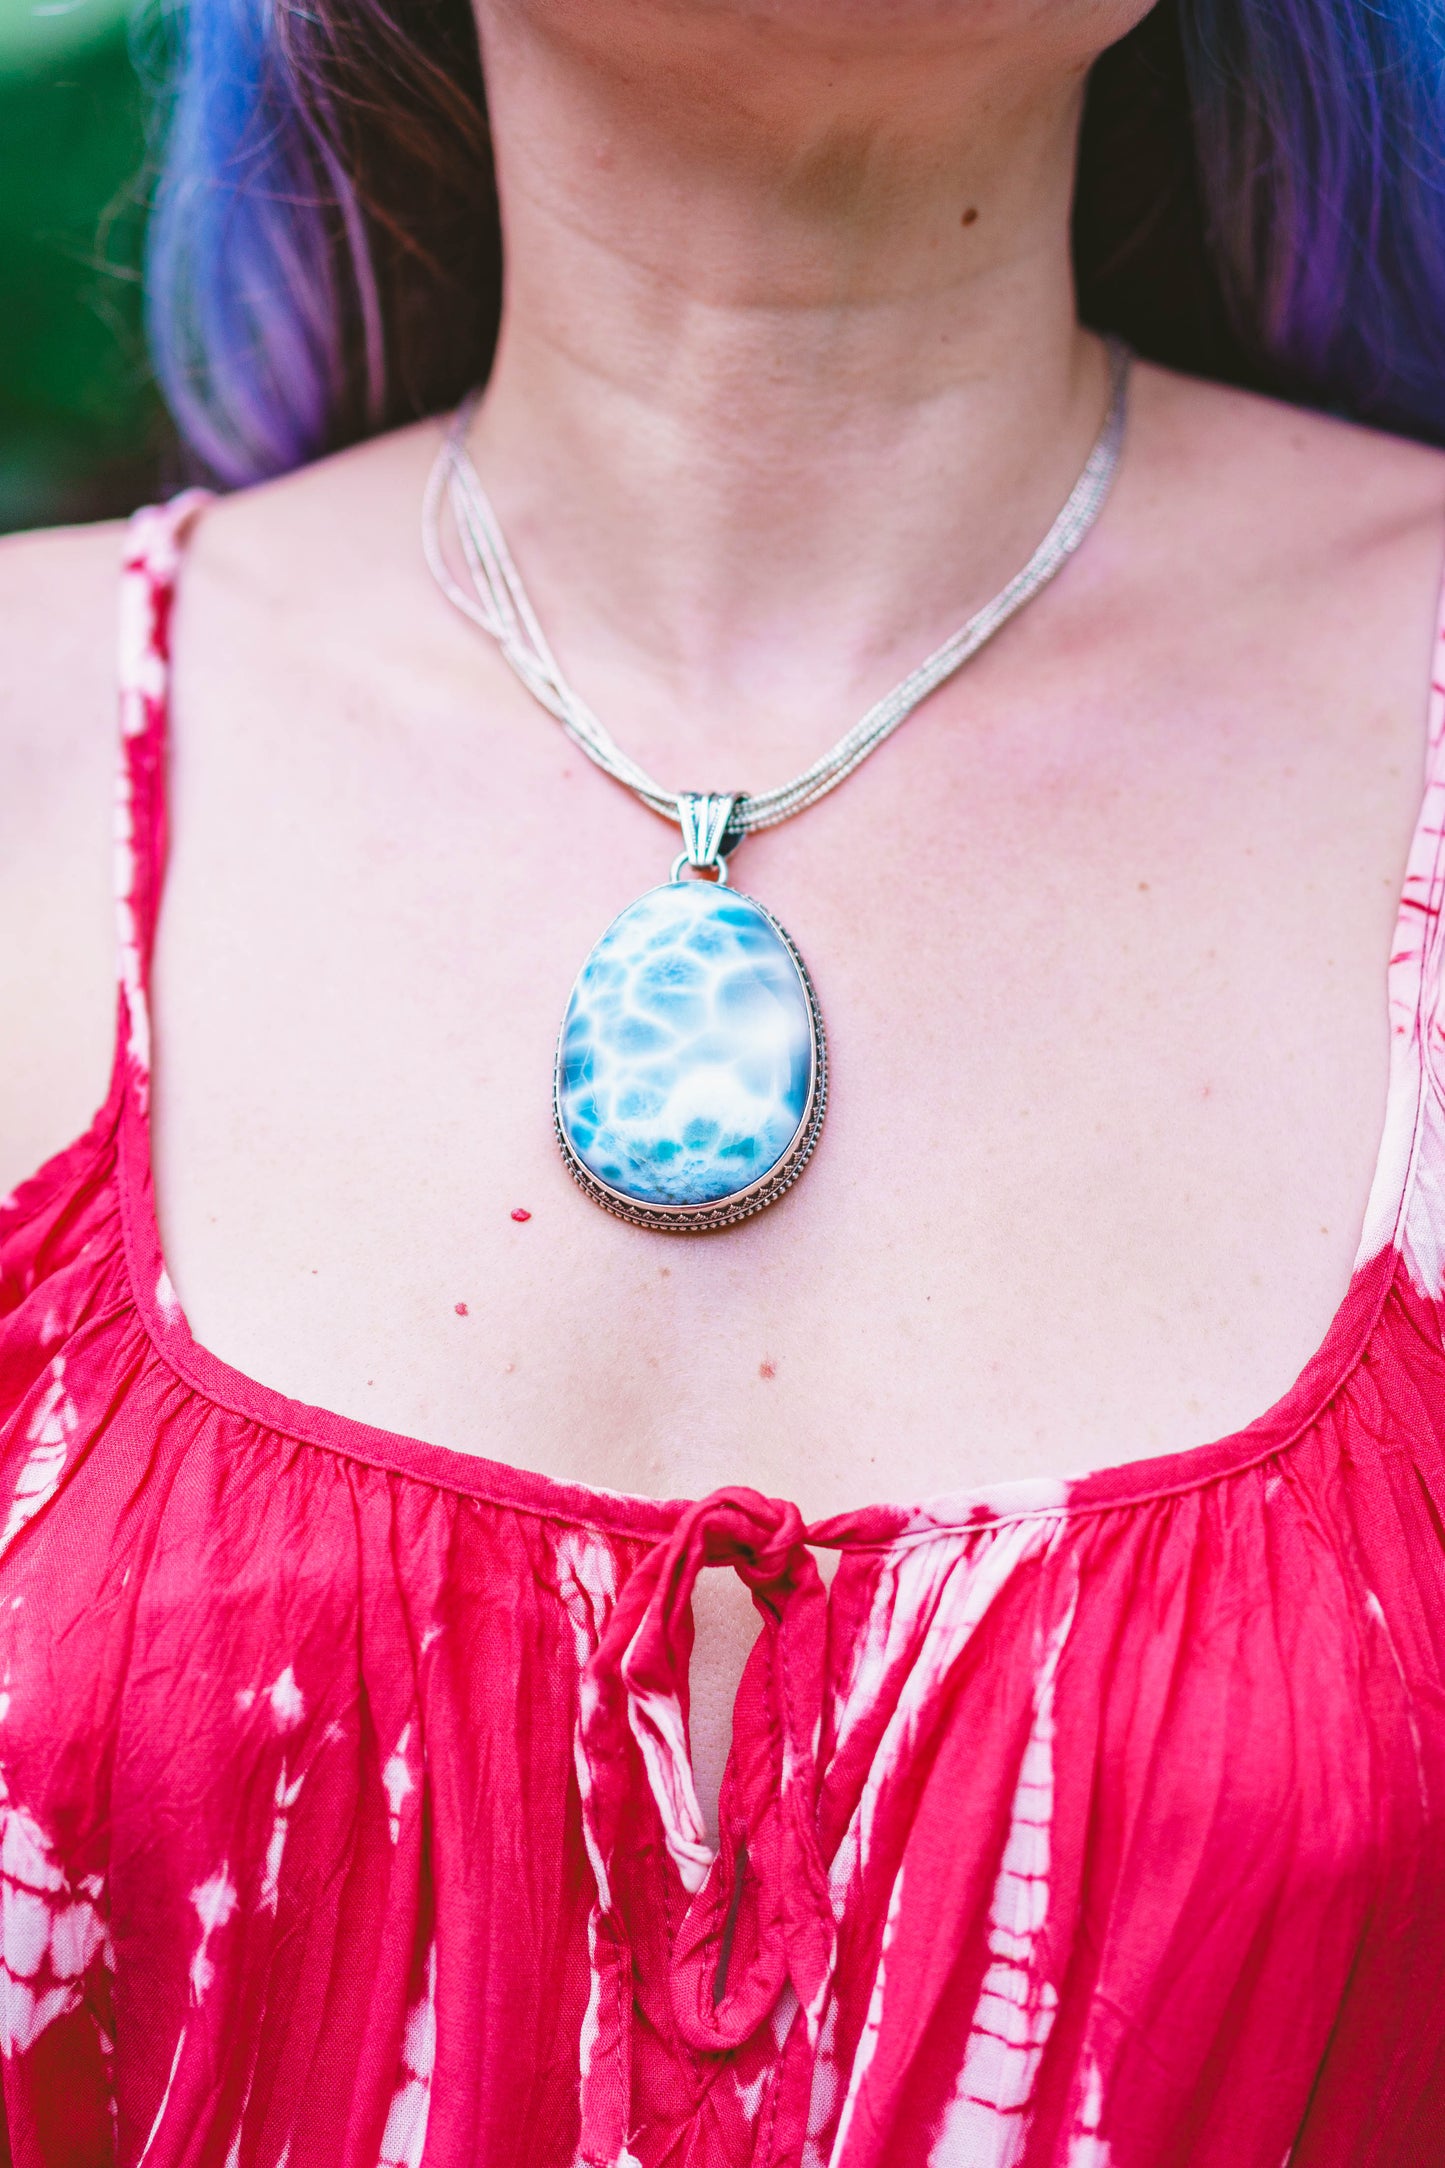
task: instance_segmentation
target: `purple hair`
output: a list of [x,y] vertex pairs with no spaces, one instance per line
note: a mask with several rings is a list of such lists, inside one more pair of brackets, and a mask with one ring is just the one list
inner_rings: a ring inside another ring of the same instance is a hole
[[1196,0],[1189,10],[1189,75],[1200,169],[1206,181],[1214,244],[1229,288],[1264,356],[1315,400],[1422,435],[1445,437],[1445,9],[1439,0]]
[[[226,483],[254,480],[451,401],[487,373],[500,301],[500,249],[475,28],[464,0],[353,0],[188,0],[147,264],[149,316],[157,372],[184,436],[202,465]],[[1151,15],[1096,65],[1087,104],[1075,222],[1076,265],[1084,314],[1158,359],[1445,443],[1445,0],[1161,0]]]
[[400,0],[404,21],[378,0],[188,0],[179,18],[179,52],[164,110],[164,153],[146,253],[147,317],[156,372],[184,439],[202,469],[226,484],[275,475],[381,428],[450,403],[486,369],[500,301],[500,240],[475,28],[467,0]]

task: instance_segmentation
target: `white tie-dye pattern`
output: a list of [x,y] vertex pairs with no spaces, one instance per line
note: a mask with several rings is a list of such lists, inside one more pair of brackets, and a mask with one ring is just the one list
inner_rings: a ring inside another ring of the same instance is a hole
[[[1090,2058],[1085,2067],[1081,2100],[1072,2131],[1065,2168],[1113,2168],[1112,2148],[1099,2134],[1103,2108],[1103,2087],[1099,2066]],[[1283,2168],[1288,2168],[1288,2154]]]
[[[201,1935],[189,1969],[191,2013],[201,2006],[217,1975],[210,1951],[212,1936],[227,1925],[239,1904],[239,1894],[225,1861],[215,1873],[191,1891],[191,1901],[200,1922]],[[189,2037],[190,2021],[189,2014],[178,2035],[169,2073],[150,2131],[136,2167],[143,2168],[164,2126],[171,2096]]]
[[1445,899],[1442,841],[1445,837],[1445,626],[1437,631],[1427,734],[1426,788],[1409,855],[1388,973],[1391,1052],[1386,1120],[1356,1261],[1357,1269],[1392,1243],[1398,1248],[1415,1290],[1433,1301],[1445,1291],[1445,1116],[1436,1070],[1441,1038],[1440,968],[1442,903]]
[[183,2025],[178,2036],[170,2068],[157,2110],[144,2146],[139,2157],[137,2168],[144,2168],[164,2124],[175,2082],[180,2066],[188,2034],[188,2025]]
[[284,1732],[294,1729],[301,1721],[305,1712],[305,1700],[296,1680],[293,1668],[288,1664],[267,1691],[275,1724],[278,1730]]
[[224,2168],[239,2168],[241,2144],[251,2103],[255,2074],[256,2052],[253,2046],[250,2072],[230,2144],[225,2159]]
[[149,705],[164,692],[165,667],[153,637],[156,591],[175,564],[161,520],[141,518],[132,561],[126,565],[121,582],[119,624],[119,673],[122,750],[114,810],[114,864],[119,976],[128,1028],[128,1052],[144,1106],[150,1069],[150,1029],[137,881],[139,866],[136,829],[137,803],[129,746],[146,731]]
[[629,1726],[638,1745],[662,1825],[666,1847],[685,1889],[693,1896],[701,1890],[714,1862],[714,1851],[707,1841],[688,1751],[680,1703],[676,1696],[637,1689],[629,1677],[630,1646],[621,1668],[626,1685]]
[[865,2022],[857,2045],[836,2138],[830,2159],[835,2166],[844,2161],[849,2132],[868,2073],[876,2053],[883,2020],[888,1957],[900,1917],[905,1873],[901,1867],[893,1882]]
[[434,1940],[428,1950],[424,1991],[408,2011],[405,2022],[399,2077],[389,2108],[377,2168],[420,2168],[429,2118],[436,2043],[436,1948]]
[[1408,1183],[1408,1201],[1395,1239],[1414,1291],[1430,1300],[1438,1300],[1445,1291],[1445,1109],[1428,1085],[1422,1094],[1414,1142],[1415,1162]]
[[750,2125],[756,2122],[771,2073],[765,2066],[752,2080],[744,2082],[735,2069],[733,2073],[735,2091],[741,2111]]
[[[933,1591],[942,1586],[954,1561],[954,1550],[942,1541],[910,1547],[908,1551],[884,1555],[880,1560],[866,1620],[852,1642],[847,1671],[836,1686],[833,1705],[834,1753],[841,1754],[849,1745],[853,1729],[875,1705],[893,1665],[903,1657],[916,1631],[913,1620],[903,1618],[898,1600],[899,1575],[906,1560],[913,1567],[916,1580],[918,1564],[931,1572]],[[915,1590],[917,1599],[928,1601],[928,1591],[922,1585]]]
[[140,514],[134,535],[132,559],[123,570],[119,595],[118,662],[121,731],[128,740],[145,733],[148,703],[160,699],[165,688],[164,662],[153,637],[155,596],[174,575],[179,555],[173,541],[168,544],[164,513]]
[[826,2168],[826,2134],[832,2127],[843,2079],[837,2056],[838,2003],[835,1996],[830,1998],[822,2016],[812,2069],[808,2124],[799,2168]]
[[4,1778],[0,1775],[0,2053],[7,2057],[26,2052],[49,2026],[81,2005],[86,1971],[94,1961],[110,1962],[109,1934],[100,1909],[102,1890],[98,1877],[87,1876],[73,1889],[56,1861],[51,1842],[30,1814],[11,1802]]
[[165,1323],[173,1325],[181,1316],[181,1305],[168,1271],[162,1265],[157,1277],[155,1294],[157,1306]]
[[[858,1687],[877,1697],[901,1659],[909,1664],[853,1816],[829,1874],[835,1917],[842,1918],[855,1877],[867,1865],[874,1818],[887,1786],[909,1762],[919,1728],[935,1696],[1001,1592],[1022,1564],[1045,1553],[1057,1540],[1062,1522],[1048,1517],[1034,1517],[986,1528],[964,1547],[943,1537],[908,1546],[881,1579],[864,1636],[877,1646],[877,1656],[857,1665]],[[865,1711],[856,1703],[839,1713],[840,1738]],[[920,1617],[928,1618],[921,1645],[914,1647]]]
[[1421,1805],[1428,1819],[1432,1813],[1432,1796],[1426,1763],[1425,1745],[1421,1735],[1417,1701],[1382,1604],[1374,1589],[1365,1589],[1363,1601],[1366,1612],[1382,1636],[1391,1664],[1397,1675],[1402,1689],[1401,1701],[1406,1714],[1412,1743],[1416,1777]]
[[189,1976],[194,2005],[200,2006],[215,1979],[215,1967],[209,1953],[212,1935],[228,1923],[239,1901],[238,1892],[229,1872],[229,1865],[224,1861],[218,1871],[191,1892],[191,1900],[201,1924],[201,1938],[191,1963]]
[[584,2090],[591,2071],[599,2033],[602,1983],[598,1959],[599,1909],[595,1904],[589,1914],[587,1935],[589,1970],[589,1990],[579,2035],[579,2081]]
[[0,1557],[24,1527],[50,1502],[60,1485],[70,1442],[79,1428],[79,1413],[65,1386],[65,1357],[56,1355],[49,1366],[49,1381],[26,1431],[26,1439],[32,1448],[17,1476],[9,1510],[0,1538]]
[[[616,1562],[608,1542],[586,1530],[566,1530],[558,1541],[556,1559],[560,1595],[573,1628],[576,1659],[581,1674],[595,1651],[617,1595]],[[584,1674],[579,1691],[579,1717],[574,1739],[574,1758],[582,1802],[584,1838],[603,1910],[610,1909],[611,1897],[607,1869],[593,1841],[588,1805],[593,1793],[592,1773],[582,1743],[585,1716],[589,1715],[594,1693]]]
[[382,1769],[382,1783],[388,1799],[388,1824],[390,1840],[394,1847],[399,1842],[404,1801],[416,1788],[408,1764],[407,1758],[412,1726],[409,1720],[402,1730],[395,1749]]
[[[884,1692],[902,1665],[907,1667],[895,1706],[872,1761],[864,1789],[828,1874],[834,1919],[845,1918],[853,1888],[868,1859],[874,1818],[887,1783],[908,1761],[921,1719],[970,1639],[1019,1566],[1045,1552],[1058,1538],[1062,1521],[1044,1515],[981,1529],[968,1535],[944,1534],[903,1545],[880,1567],[867,1618],[857,1638],[847,1680],[834,1707],[836,1752]],[[827,2136],[845,2076],[836,2059],[836,2003],[830,1999],[819,2015],[803,2168],[842,2158],[836,2145],[827,2153]],[[848,2080],[850,2098],[858,2076],[856,2059]],[[919,1619],[928,1621],[918,1646]]]
[[137,861],[133,789],[127,765],[123,765],[118,779],[114,819],[114,879],[117,926],[117,967],[128,1030],[127,1050],[143,1101],[150,1069],[150,1037],[140,921],[136,895]]
[[1038,2069],[1057,2014],[1058,1996],[1054,1983],[1041,1975],[1052,1863],[1054,1700],[1058,1664],[1073,1621],[1076,1600],[1050,1637],[1035,1679],[1033,1720],[1013,1798],[1008,1834],[990,1905],[989,1962],[952,2099],[944,2113],[929,2157],[929,2168],[1016,2168],[1027,2140],[1029,2116]]
[[303,1787],[304,1773],[288,1786],[286,1765],[283,1761],[274,1796],[273,1821],[265,1856],[263,1879],[258,1908],[275,1914],[278,1907],[280,1874],[290,1823],[290,1816]]
[[583,1529],[565,1530],[557,1543],[556,1563],[560,1596],[573,1628],[575,1654],[580,1674],[578,1721],[574,1735],[574,1760],[582,1805],[583,1837],[598,1893],[588,1919],[589,1991],[579,2037],[579,2076],[585,2090],[598,2040],[602,1983],[598,1952],[601,1918],[611,1907],[610,1877],[594,1837],[590,1807],[593,1790],[592,1772],[583,1743],[584,1725],[591,1712],[593,1690],[585,1672],[617,1596],[616,1561],[607,1540]]
[[1050,1513],[1067,1506],[1072,1478],[1035,1476],[1000,1480],[949,1493],[939,1494],[911,1508],[898,1534],[924,1537],[930,1534],[965,1532],[987,1519],[1013,1519],[1021,1514]]
[[114,873],[118,974],[127,1026],[127,1050],[132,1067],[132,1082],[142,1113],[148,1105],[151,1050],[149,1007],[146,989],[145,940],[137,881],[140,865],[137,830],[139,769],[131,749],[145,737],[155,706],[165,700],[168,664],[156,634],[158,602],[173,586],[186,533],[204,500],[204,492],[191,490],[164,508],[148,508],[136,514],[131,526],[119,595],[118,660],[121,748],[114,807]]
[[[607,1539],[585,1529],[568,1529],[560,1535],[555,1553],[559,1592],[573,1629],[575,1654],[580,1673],[578,1722],[574,1736],[574,1756],[581,1800],[584,1842],[598,1892],[588,1919],[589,1991],[579,2038],[579,2073],[584,2101],[598,2040],[602,1986],[599,1945],[603,1916],[612,1908],[610,1877],[595,1840],[590,1810],[594,1782],[583,1743],[584,1727],[595,1703],[585,1668],[596,1649],[617,1596],[616,1558]],[[604,2168],[643,2168],[625,2141]],[[598,2163],[578,2156],[578,2168],[600,2168]]]

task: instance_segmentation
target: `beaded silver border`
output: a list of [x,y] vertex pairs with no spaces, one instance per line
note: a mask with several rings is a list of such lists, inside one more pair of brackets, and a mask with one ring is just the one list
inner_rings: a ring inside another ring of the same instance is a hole
[[554,1132],[567,1170],[583,1193],[609,1214],[633,1225],[668,1233],[704,1233],[730,1226],[761,1212],[783,1195],[799,1179],[815,1150],[826,1112],[828,1084],[826,1035],[820,1006],[810,974],[791,936],[766,906],[744,891],[730,890],[758,910],[783,943],[797,971],[807,999],[811,1027],[812,1071],[808,1100],[791,1144],[771,1170],[746,1188],[721,1199],[693,1205],[653,1206],[642,1205],[599,1180],[583,1163],[566,1136],[560,1105],[562,1030],[558,1034],[553,1083]]

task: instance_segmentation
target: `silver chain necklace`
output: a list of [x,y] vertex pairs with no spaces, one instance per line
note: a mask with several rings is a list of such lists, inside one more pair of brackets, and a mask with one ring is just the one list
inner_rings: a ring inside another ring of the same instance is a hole
[[[788,782],[760,793],[667,791],[625,753],[564,676],[547,642],[464,442],[477,395],[461,406],[438,454],[425,493],[422,527],[427,564],[449,601],[491,636],[517,677],[593,763],[679,829],[682,845],[668,879],[622,911],[596,943],[577,978],[563,1018],[554,1068],[554,1127],[568,1169],[586,1194],[620,1219],[664,1231],[705,1231],[739,1221],[775,1201],[801,1174],[817,1144],[827,1098],[826,1041],[813,981],[786,931],[762,905],[728,885],[728,859],[742,837],[794,817],[830,793],[1061,570],[1102,512],[1119,463],[1126,420],[1129,354],[1110,342],[1111,394],[1103,426],[1068,500],[1028,562],[999,593],[873,706],[827,753]],[[443,502],[450,511],[471,585],[453,577],[440,541]],[[687,879],[687,868],[712,873],[713,881]]]

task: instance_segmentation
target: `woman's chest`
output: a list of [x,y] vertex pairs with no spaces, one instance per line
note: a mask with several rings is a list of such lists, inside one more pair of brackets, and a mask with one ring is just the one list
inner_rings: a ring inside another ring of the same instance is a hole
[[[543,734],[490,795],[468,768],[422,784],[399,754],[357,767],[339,800],[328,754],[289,762],[285,819],[278,819],[265,744],[180,784],[157,992],[156,1158],[167,1257],[196,1334],[238,1367],[299,1398],[480,1453],[623,1490],[695,1495],[741,1475],[814,1511],[1178,1449],[1244,1424],[1285,1390],[1320,1339],[1347,1281],[1385,1106],[1384,979],[1414,782],[1330,742],[1303,781],[1278,751],[1131,735],[1022,774],[985,734],[969,763],[921,716],[866,781],[738,854],[733,877],[780,915],[810,964],[828,1030],[831,1101],[817,1154],[793,1192],[755,1220],[705,1239],[657,1235],[609,1220],[568,1181],[550,1133],[552,1049],[573,974],[610,915],[666,870],[667,834]],[[557,800],[571,812],[565,863],[557,859]]]

